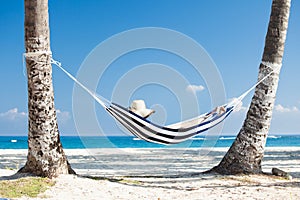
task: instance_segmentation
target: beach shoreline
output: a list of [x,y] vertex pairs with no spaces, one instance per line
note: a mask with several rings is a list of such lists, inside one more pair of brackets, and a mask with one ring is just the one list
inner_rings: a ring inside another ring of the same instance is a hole
[[[269,173],[273,167],[278,168],[287,172],[293,177],[291,180],[272,176],[260,175],[235,176],[201,175],[194,177],[185,176],[181,178],[173,178],[176,176],[202,172],[210,169],[219,163],[229,148],[218,148],[189,148],[185,149],[159,148],[129,148],[65,149],[65,152],[71,165],[79,176],[69,175],[63,175],[55,179],[56,184],[48,190],[37,199],[70,199],[151,199],[155,200],[174,199],[284,199],[287,197],[292,197],[289,199],[300,199],[300,147],[267,147],[262,165],[263,171]],[[18,168],[22,167],[26,161],[27,149],[2,149],[0,152],[0,176],[9,176],[16,172]],[[31,199],[23,196],[22,200]],[[96,176],[99,180],[94,180]]]
[[[210,169],[219,163],[229,148],[216,147],[214,148],[105,148],[83,149],[64,149],[70,163],[78,174],[87,175],[110,176],[137,176],[141,174],[146,175],[176,175],[184,173],[196,173],[205,171]],[[264,172],[271,172],[272,167],[276,167],[288,172],[295,176],[300,178],[300,147],[266,147],[264,158],[262,162],[262,167]],[[0,169],[16,169],[21,167],[26,163],[27,149],[0,149]]]

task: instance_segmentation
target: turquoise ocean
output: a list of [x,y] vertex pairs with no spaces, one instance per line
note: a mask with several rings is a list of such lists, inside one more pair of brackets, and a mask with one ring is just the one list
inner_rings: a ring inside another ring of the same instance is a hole
[[[175,145],[168,145],[168,146],[150,143],[145,141],[140,140],[134,137],[128,136],[110,136],[106,137],[94,136],[87,136],[83,137],[73,136],[61,136],[61,141],[64,148],[69,149],[99,148],[190,148],[213,147],[230,147],[236,137],[232,136],[205,137],[195,137],[185,142]],[[300,135],[287,135],[283,136],[278,135],[274,136],[268,136],[266,146],[269,147],[300,147]],[[0,149],[27,149],[27,136],[0,136]]]

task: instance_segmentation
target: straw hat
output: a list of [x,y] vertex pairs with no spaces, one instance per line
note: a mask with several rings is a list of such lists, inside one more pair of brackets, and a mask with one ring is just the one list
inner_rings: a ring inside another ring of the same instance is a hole
[[145,118],[149,117],[149,116],[155,112],[155,111],[151,109],[147,109],[145,104],[144,100],[135,100],[131,103],[131,107],[130,105],[129,110],[140,116],[144,117]]

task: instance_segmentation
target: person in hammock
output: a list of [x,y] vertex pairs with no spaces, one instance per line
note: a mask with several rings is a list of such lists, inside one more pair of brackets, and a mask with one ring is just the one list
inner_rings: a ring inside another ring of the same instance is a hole
[[[151,109],[146,108],[146,104],[145,104],[144,100],[134,100],[129,108],[130,111],[144,118],[147,118],[154,113],[155,113],[155,111]],[[203,119],[204,120],[213,115],[214,114],[221,115],[226,112],[226,110],[224,106],[217,106],[216,108],[206,115],[205,116]]]

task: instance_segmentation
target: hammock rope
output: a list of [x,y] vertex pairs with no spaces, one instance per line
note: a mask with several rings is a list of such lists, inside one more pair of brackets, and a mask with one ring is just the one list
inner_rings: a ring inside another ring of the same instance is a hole
[[[234,111],[246,96],[268,77],[273,73],[279,70],[281,66],[262,61],[263,65],[271,69],[271,71],[250,88],[238,97],[228,103],[221,106],[224,110],[220,113],[217,111],[219,107],[212,111],[188,120],[166,126],[157,125],[124,107],[109,101],[103,97],[92,91],[75,78],[75,77],[62,67],[61,63],[51,58],[50,63],[55,65],[59,68],[70,78],[90,95],[113,117],[135,136],[141,139],[149,142],[167,145],[168,144],[176,144],[189,139],[215,126],[220,123]],[[25,53],[24,57],[40,62],[36,57],[37,55],[46,54],[52,55],[52,53],[47,51],[45,52],[39,52]]]
[[108,107],[107,103],[104,102],[108,102],[108,100],[107,100],[99,95],[97,93],[93,92],[85,86],[80,82],[73,76],[61,66],[61,63],[53,59],[51,59],[51,63],[57,66],[58,67],[68,76],[82,88],[92,96],[104,109],[107,109]]

